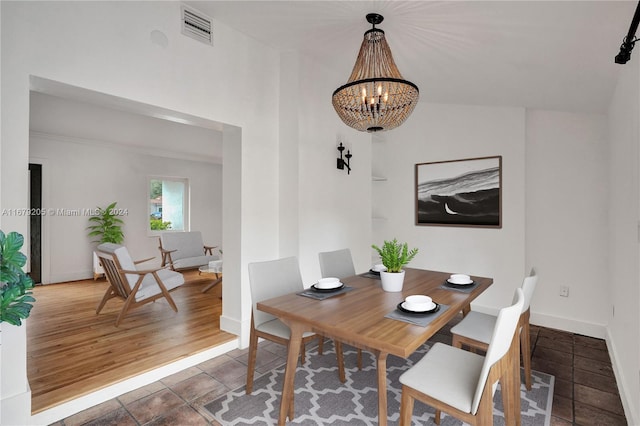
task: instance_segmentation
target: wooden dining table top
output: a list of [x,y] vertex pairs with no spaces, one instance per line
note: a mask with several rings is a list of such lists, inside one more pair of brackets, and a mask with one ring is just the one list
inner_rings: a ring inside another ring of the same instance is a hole
[[[282,320],[304,324],[306,328],[324,335],[358,347],[395,355],[406,358],[453,318],[459,312],[468,310],[472,301],[493,283],[493,279],[476,276],[470,276],[477,284],[473,290],[467,293],[441,287],[452,273],[410,268],[405,268],[404,286],[401,292],[387,292],[383,290],[379,279],[369,278],[366,273],[340,279],[344,284],[353,290],[321,300],[318,300],[293,293],[259,302],[257,308],[278,317]],[[384,317],[393,311],[407,296],[417,294],[430,296],[436,303],[449,306],[447,310],[443,312],[426,326],[422,326]]]

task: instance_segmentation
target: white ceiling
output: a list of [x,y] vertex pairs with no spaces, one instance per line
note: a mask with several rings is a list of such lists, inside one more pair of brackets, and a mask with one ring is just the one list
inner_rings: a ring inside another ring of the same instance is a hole
[[381,13],[386,19],[378,27],[384,30],[398,66],[404,77],[419,86],[423,102],[518,106],[559,110],[593,112],[606,112],[622,65],[614,64],[614,58],[627,32],[636,7],[637,1],[363,1],[237,1],[190,1],[184,2],[216,20],[281,51],[296,50],[315,57],[332,69],[339,70],[345,78],[334,83],[336,87],[345,83],[351,71],[364,33],[370,26],[365,19],[367,12]]

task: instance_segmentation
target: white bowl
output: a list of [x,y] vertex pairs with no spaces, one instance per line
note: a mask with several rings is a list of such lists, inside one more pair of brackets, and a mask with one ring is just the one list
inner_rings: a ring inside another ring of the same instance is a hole
[[318,280],[316,287],[320,289],[330,289],[335,288],[340,286],[341,284],[338,278],[330,277],[326,278],[323,278]]
[[434,308],[434,304],[431,297],[424,295],[411,295],[406,297],[403,306],[407,309],[413,311],[426,311]]
[[469,275],[461,274],[452,274],[449,279],[449,282],[461,284],[465,284],[470,283],[471,279]]
[[372,267],[372,270],[376,272],[380,272],[387,271],[387,268],[382,264],[377,264]]

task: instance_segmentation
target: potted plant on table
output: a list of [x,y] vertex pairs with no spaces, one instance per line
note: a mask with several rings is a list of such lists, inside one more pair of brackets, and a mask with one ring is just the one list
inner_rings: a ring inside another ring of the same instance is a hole
[[399,243],[395,238],[391,241],[384,241],[382,249],[375,244],[371,247],[377,251],[381,259],[382,263],[388,270],[380,272],[382,286],[383,290],[390,292],[398,292],[402,290],[405,272],[402,268],[410,262],[418,254],[418,248],[408,250],[408,243]]
[[[107,243],[121,244],[125,238],[122,230],[123,220],[118,216],[116,208],[117,202],[113,202],[105,208],[97,207],[95,215],[89,218],[90,225],[86,228],[91,232],[87,233],[89,237],[98,237],[93,242],[98,244]],[[94,251],[93,256],[94,280],[104,273],[97,256]]]
[[19,326],[22,324],[22,320],[28,317],[35,301],[30,290],[33,288],[33,281],[22,269],[26,262],[26,256],[19,251],[23,245],[24,239],[22,235],[16,232],[12,232],[6,235],[0,229],[0,322],[6,322],[13,325]]

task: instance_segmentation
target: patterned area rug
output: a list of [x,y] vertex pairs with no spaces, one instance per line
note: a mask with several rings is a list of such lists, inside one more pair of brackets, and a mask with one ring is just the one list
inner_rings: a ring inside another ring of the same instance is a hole
[[[289,425],[377,425],[377,373],[373,354],[363,351],[363,370],[357,370],[356,350],[344,344],[346,383],[341,383],[338,378],[335,354],[331,342],[325,342],[324,355],[317,355],[317,348],[309,349],[305,365],[298,367],[295,378],[295,419]],[[273,425],[277,423],[284,370],[284,365],[255,379],[253,395],[246,395],[244,387],[232,391],[204,406],[216,420],[224,425]],[[534,371],[532,379],[532,390],[527,392],[523,383],[521,389],[522,426],[549,426],[554,384],[554,376]],[[398,425],[401,391],[399,376],[422,357],[430,349],[426,343],[407,360],[390,355],[387,360],[387,373],[389,425]],[[413,425],[434,425],[434,409],[416,401],[413,413]],[[499,386],[494,397],[494,425],[505,425],[504,416],[502,412],[502,399]],[[443,413],[441,426],[463,425],[460,421]]]

